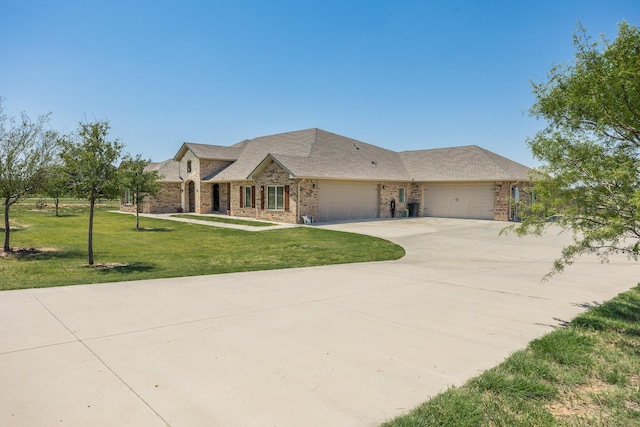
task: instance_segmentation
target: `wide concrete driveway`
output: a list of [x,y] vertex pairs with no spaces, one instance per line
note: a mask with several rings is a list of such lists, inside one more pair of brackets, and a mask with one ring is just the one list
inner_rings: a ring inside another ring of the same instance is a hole
[[498,237],[502,222],[424,218],[331,225],[325,227],[382,236],[405,246],[408,256],[398,261],[70,287],[0,292],[0,426],[164,426],[372,426],[402,413],[450,385],[458,385],[586,309],[636,285],[640,275],[639,264],[622,259],[603,265],[592,259],[583,260],[547,284],[539,282],[566,238],[552,235],[541,238]]

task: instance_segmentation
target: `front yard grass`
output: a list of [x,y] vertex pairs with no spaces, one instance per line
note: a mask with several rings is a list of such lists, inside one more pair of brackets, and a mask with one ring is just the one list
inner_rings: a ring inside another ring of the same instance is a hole
[[640,426],[640,285],[599,306],[593,308],[574,319],[570,324],[531,342],[526,349],[516,352],[499,365],[470,380],[462,387],[452,388],[434,397],[408,414],[387,423],[383,427],[434,426],[442,427],[589,426],[595,427],[616,426]]
[[141,231],[135,229],[135,217],[109,211],[114,205],[101,207],[96,210],[94,230],[94,247],[95,265],[90,267],[87,262],[88,208],[79,204],[66,204],[60,208],[60,216],[56,217],[52,206],[37,210],[33,201],[12,206],[10,213],[12,220],[11,246],[18,251],[0,258],[0,290],[57,286],[225,273],[397,259],[404,256],[404,250],[399,246],[385,240],[361,235],[304,227],[254,232],[141,217]]

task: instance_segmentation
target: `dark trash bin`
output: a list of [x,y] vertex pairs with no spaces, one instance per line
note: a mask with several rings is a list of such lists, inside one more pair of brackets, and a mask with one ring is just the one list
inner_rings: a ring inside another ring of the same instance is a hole
[[418,215],[419,207],[419,203],[408,203],[409,215],[411,217],[417,217]]

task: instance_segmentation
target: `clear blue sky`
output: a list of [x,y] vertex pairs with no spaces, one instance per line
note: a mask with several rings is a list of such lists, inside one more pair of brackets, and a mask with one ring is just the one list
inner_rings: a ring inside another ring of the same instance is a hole
[[542,81],[552,64],[571,61],[574,51],[571,37],[579,20],[594,37],[603,33],[613,40],[620,20],[639,25],[640,0],[471,1],[281,0],[178,1],[0,0],[0,94],[4,99],[4,111],[15,117],[23,110],[32,117],[52,111],[51,127],[63,132],[74,131],[81,120],[110,120],[112,138],[119,138],[128,152],[158,161],[173,157],[184,141],[224,145],[259,136],[316,127],[397,151],[475,144],[528,165],[535,165],[525,141],[544,125],[526,113],[533,102],[530,81]]

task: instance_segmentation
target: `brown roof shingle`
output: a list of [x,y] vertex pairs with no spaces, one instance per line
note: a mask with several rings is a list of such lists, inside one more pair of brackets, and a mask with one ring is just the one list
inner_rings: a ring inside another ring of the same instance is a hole
[[151,162],[146,166],[145,171],[157,171],[161,177],[158,181],[165,182],[169,182],[182,181],[179,177],[179,162],[172,159],[161,162]]
[[531,169],[521,164],[474,145],[467,146],[411,151],[407,151],[399,153],[410,174],[415,181],[482,181],[515,180],[528,180]]
[[174,159],[179,160],[189,148],[200,158],[234,160],[233,164],[206,180],[213,181],[249,180],[251,175],[264,161],[276,160],[297,177],[307,178],[344,179],[386,181],[470,181],[527,180],[531,169],[523,165],[474,145],[459,147],[397,152],[389,150],[319,129],[309,129],[265,136],[243,141],[228,147],[189,143],[184,144]]

